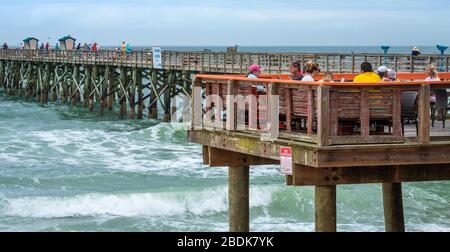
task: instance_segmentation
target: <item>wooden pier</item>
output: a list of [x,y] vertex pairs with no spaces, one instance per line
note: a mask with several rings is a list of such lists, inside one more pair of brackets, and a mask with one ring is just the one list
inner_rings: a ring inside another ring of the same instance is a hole
[[[450,88],[450,74],[442,73],[443,82],[423,82],[425,76],[418,74],[399,74],[403,82],[368,83],[355,84],[350,82],[322,83],[311,83],[286,80],[285,76],[265,76],[260,79],[248,79],[241,76],[209,75],[197,75],[193,83],[193,119],[189,137],[190,141],[203,145],[204,164],[213,167],[229,166],[230,178],[229,186],[230,232],[249,232],[249,183],[249,166],[280,164],[281,150],[289,149],[292,154],[290,163],[293,172],[287,174],[286,181],[288,186],[315,186],[316,232],[336,232],[336,189],[337,185],[377,183],[382,184],[382,196],[384,204],[386,232],[405,231],[401,183],[408,182],[450,180],[450,128],[442,129],[442,124],[431,127],[430,123],[432,103],[430,93]],[[406,124],[402,101],[411,93],[417,95],[415,100],[418,126],[417,133],[413,125]],[[262,95],[256,92],[256,85],[264,85],[268,93]],[[337,75],[336,80],[343,78],[354,79],[351,75]]]
[[[158,118],[158,105],[164,111],[163,120],[169,122],[173,109],[172,99],[181,93],[192,100],[192,126],[189,132],[189,141],[203,145],[203,159],[207,166],[229,166],[229,197],[230,231],[249,232],[249,166],[280,164],[280,150],[285,147],[292,152],[291,173],[286,176],[287,186],[315,186],[316,231],[336,231],[336,186],[346,184],[381,183],[385,213],[386,231],[405,231],[404,225],[401,182],[450,180],[450,130],[441,128],[440,120],[433,128],[430,124],[432,103],[429,96],[433,92],[450,88],[450,73],[439,74],[443,82],[425,83],[423,72],[427,64],[443,65],[448,73],[450,56],[430,55],[413,56],[407,55],[387,55],[388,66],[402,72],[398,76],[403,82],[350,84],[363,61],[370,61],[375,67],[383,64],[386,58],[381,54],[308,54],[181,52],[163,52],[163,69],[153,67],[152,52],[138,51],[126,54],[113,51],[87,52],[81,51],[0,50],[0,86],[4,88],[7,95],[17,95],[43,103],[51,101],[75,105],[81,104],[93,111],[117,110],[119,118]],[[289,65],[296,60],[303,62],[311,60],[318,62],[323,70],[334,72],[336,83],[312,83],[289,81]],[[404,115],[403,102],[406,93],[417,95],[413,121],[417,121],[417,131],[410,125],[405,125],[412,115]],[[268,74],[257,80],[243,78],[248,66],[254,63],[262,65]],[[267,94],[257,94],[256,85],[264,85]]]
[[125,53],[114,51],[79,51],[47,50],[0,49],[0,85],[6,89],[8,95],[16,94],[30,98],[37,98],[38,102],[57,101],[74,104],[81,103],[92,111],[108,109],[113,110],[115,102],[119,104],[118,114],[122,118],[157,118],[158,105],[164,111],[163,120],[169,122],[172,112],[171,99],[180,94],[191,97],[191,83],[194,74],[204,73],[217,74],[245,74],[249,65],[256,63],[264,67],[266,74],[288,74],[291,63],[295,61],[305,62],[311,60],[318,62],[323,70],[338,73],[354,73],[359,71],[359,65],[366,60],[376,67],[388,62],[388,66],[400,72],[423,72],[427,64],[443,65],[448,72],[450,56],[430,55],[413,56],[409,55],[391,54],[386,57],[382,54],[315,54],[293,53],[256,53],[234,52],[188,52],[162,51],[162,69],[153,67],[153,56],[151,51],[144,50]]

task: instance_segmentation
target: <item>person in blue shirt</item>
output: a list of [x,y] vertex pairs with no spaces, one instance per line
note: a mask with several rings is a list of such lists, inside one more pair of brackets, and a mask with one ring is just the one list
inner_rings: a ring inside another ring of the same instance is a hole
[[[247,78],[255,79],[259,78],[259,77],[264,69],[262,69],[259,65],[255,64],[253,64],[253,65],[249,67],[249,72],[247,76]],[[267,91],[263,85],[257,85],[257,89],[258,93],[262,93]]]

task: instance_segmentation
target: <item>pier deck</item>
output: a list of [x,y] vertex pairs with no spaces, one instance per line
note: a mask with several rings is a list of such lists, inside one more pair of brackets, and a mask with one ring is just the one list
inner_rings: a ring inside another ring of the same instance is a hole
[[[330,71],[336,73],[359,73],[359,66],[364,62],[369,62],[375,67],[387,65],[398,72],[406,72],[410,73],[423,72],[427,64],[442,65],[445,71],[449,72],[450,60],[450,55],[427,55],[413,56],[405,54],[374,54],[360,53],[356,54],[334,53],[300,53],[296,52],[288,53],[257,53],[235,52],[231,53],[223,52],[192,52],[162,51],[163,69],[168,70],[193,71],[199,73],[223,73],[245,74],[249,65],[258,64],[264,67],[267,74],[274,74],[289,73],[291,62],[298,61],[303,64],[307,61],[313,61],[318,63],[323,71]],[[153,68],[153,56],[150,50],[133,51],[124,55],[120,52],[106,50],[97,52],[85,51],[66,51],[56,50],[46,51],[13,49],[5,50],[0,50],[0,60],[43,62],[71,64],[120,66],[127,67]]]
[[[435,104],[430,98],[431,94],[450,88],[450,81],[432,82],[418,81],[424,76],[416,75],[400,75],[405,81],[385,83],[310,83],[285,80],[282,76],[270,76],[260,79],[248,79],[237,76],[197,75],[193,85],[193,120],[189,136],[189,141],[203,145],[204,164],[214,167],[228,166],[234,179],[241,181],[248,181],[250,166],[280,164],[282,157],[281,150],[287,148],[292,152],[291,173],[286,174],[287,186],[316,186],[316,231],[336,231],[336,186],[348,184],[382,183],[386,226],[386,231],[405,231],[404,222],[401,183],[408,182],[450,180],[450,131],[447,123],[445,130],[440,118],[436,118],[436,124],[432,126],[432,108]],[[248,218],[237,213],[247,211],[248,188],[235,190],[231,187],[235,184],[230,181],[230,231],[249,231]],[[417,127],[408,123],[405,105],[411,95],[415,95],[412,101],[412,108],[416,115]],[[263,94],[255,92],[257,84],[264,86],[267,92]],[[441,76],[447,80],[450,76],[445,73]],[[234,197],[244,201],[239,203]]]

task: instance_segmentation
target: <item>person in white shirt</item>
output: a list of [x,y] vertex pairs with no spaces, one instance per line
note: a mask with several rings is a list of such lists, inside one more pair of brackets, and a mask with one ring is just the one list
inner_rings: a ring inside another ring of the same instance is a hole
[[320,69],[319,64],[316,63],[311,61],[309,61],[305,63],[305,67],[304,76],[302,80],[304,82],[314,82],[315,80],[314,78],[320,73]]
[[436,66],[432,65],[428,65],[425,72],[427,76],[428,77],[424,80],[427,81],[441,81],[441,80],[438,75],[438,71]]

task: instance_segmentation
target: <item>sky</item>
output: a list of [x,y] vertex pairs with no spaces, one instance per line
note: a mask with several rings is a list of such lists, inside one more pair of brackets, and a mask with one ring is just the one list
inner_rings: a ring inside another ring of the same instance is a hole
[[74,1],[52,0],[20,0],[10,1],[0,0],[0,21],[2,25],[0,32],[0,42],[7,42],[12,45],[19,44],[25,37],[34,36],[43,41],[56,42],[58,38],[68,35],[75,37],[80,42],[97,42],[103,45],[118,45],[124,40],[135,46],[228,46],[237,44],[243,46],[348,46],[352,45],[377,46],[387,44],[395,46],[408,45],[423,45],[450,44],[450,33],[446,32],[450,23],[450,0],[374,0],[370,1],[358,0],[225,0],[121,0],[80,0]]

